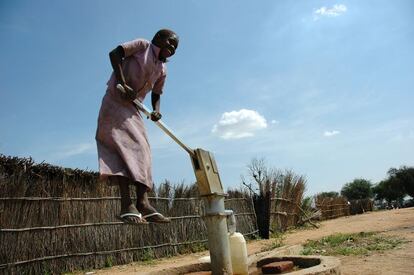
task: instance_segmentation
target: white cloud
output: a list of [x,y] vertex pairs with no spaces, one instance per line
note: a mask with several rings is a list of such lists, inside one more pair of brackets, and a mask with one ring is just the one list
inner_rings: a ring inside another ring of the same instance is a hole
[[278,125],[280,122],[276,120],[272,120],[271,123],[274,124]]
[[265,118],[256,111],[252,110],[243,109],[236,111],[224,112],[221,117],[220,121],[212,127],[212,133],[216,134],[224,139],[236,139],[254,136],[254,133],[259,130],[267,128],[267,123]]
[[329,137],[334,136],[340,134],[340,131],[334,130],[332,131],[325,131],[324,134],[325,137]]
[[345,5],[341,4],[337,4],[330,8],[324,6],[314,11],[314,20],[318,20],[319,18],[323,16],[330,17],[335,17],[340,15],[346,12],[347,11],[347,7]]

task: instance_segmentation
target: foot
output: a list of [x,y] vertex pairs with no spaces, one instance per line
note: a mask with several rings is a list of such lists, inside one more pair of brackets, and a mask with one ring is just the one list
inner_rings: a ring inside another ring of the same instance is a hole
[[132,224],[148,224],[148,223],[144,217],[142,215],[136,208],[133,204],[128,205],[130,206],[121,209],[121,213],[120,214],[117,218],[123,222],[125,223]]
[[172,221],[168,218],[164,217],[161,213],[157,212],[155,212],[148,214],[142,216],[144,217],[147,222],[154,223],[169,223]]
[[142,217],[148,222],[153,223],[169,223],[170,221],[170,219],[165,217],[161,214],[153,207],[148,203],[137,203],[137,209],[139,209],[139,212],[142,213]]

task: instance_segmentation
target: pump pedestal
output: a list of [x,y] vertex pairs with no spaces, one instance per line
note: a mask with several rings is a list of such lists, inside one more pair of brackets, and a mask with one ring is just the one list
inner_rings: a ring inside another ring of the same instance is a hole
[[224,200],[225,196],[214,157],[210,152],[200,149],[195,149],[194,153],[191,157],[199,191],[205,206],[205,214],[204,218],[208,231],[208,243],[210,252],[211,264],[211,270],[213,274],[232,274],[232,268],[230,250],[230,246],[228,237],[227,218],[227,214],[225,211]]

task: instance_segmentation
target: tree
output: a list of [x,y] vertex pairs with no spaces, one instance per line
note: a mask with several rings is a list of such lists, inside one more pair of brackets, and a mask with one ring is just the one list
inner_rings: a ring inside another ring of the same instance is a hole
[[377,200],[381,200],[385,199],[390,205],[394,201],[398,202],[398,204],[402,204],[403,199],[407,194],[414,198],[414,167],[403,166],[398,169],[394,168],[389,169],[387,173],[388,175],[387,179],[384,180],[377,184],[373,189],[373,191]]
[[[269,168],[264,158],[258,159],[254,157],[247,166],[248,171],[248,175],[253,184],[251,183],[247,185],[243,176],[242,177],[242,184],[249,188],[253,192],[257,194],[257,191],[261,196],[267,193],[275,190],[277,182],[280,180],[281,172],[278,170]],[[257,187],[253,189],[253,185],[257,185]]]
[[329,191],[331,192],[322,192],[317,194],[318,197],[323,198],[335,198],[339,197],[339,193],[334,191]]
[[414,198],[414,167],[401,166],[400,169],[392,168],[388,171],[388,176],[389,176],[388,180],[393,182],[393,185],[404,189],[407,194]]
[[377,200],[381,200],[385,199],[388,203],[389,205],[394,201],[401,203],[406,194],[405,190],[403,188],[398,182],[388,179],[382,181],[375,186],[373,187],[373,191],[375,194],[375,199]]
[[351,182],[345,184],[341,190],[341,195],[345,197],[349,200],[362,199],[372,198],[373,197],[372,186],[371,182],[369,180],[363,179],[355,179]]

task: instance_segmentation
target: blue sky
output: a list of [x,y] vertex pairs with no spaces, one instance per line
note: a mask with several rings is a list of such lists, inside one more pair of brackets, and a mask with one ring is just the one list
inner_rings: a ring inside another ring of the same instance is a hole
[[[66,167],[97,170],[97,156],[94,136],[99,108],[111,70],[107,52],[123,42],[139,37],[150,39],[159,28],[169,27],[180,35],[180,44],[176,54],[168,64],[168,76],[161,104],[163,119],[189,147],[207,149],[215,154],[224,186],[239,187],[241,174],[246,175],[246,165],[254,158],[265,158],[270,168],[293,169],[296,173],[306,175],[308,182],[308,194],[324,191],[339,191],[343,184],[360,177],[376,182],[384,178],[389,168],[413,164],[414,148],[414,76],[414,1],[259,1],[150,1],[117,1],[51,1],[3,1],[0,5],[0,82],[0,154],[25,157],[32,156],[37,163],[42,161]],[[153,153],[153,173],[156,184],[164,180],[191,183],[195,180],[190,160],[184,151],[148,121],[147,126]]]

